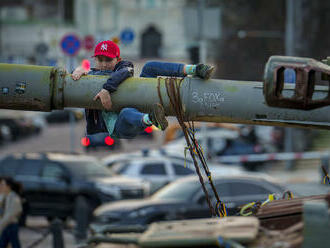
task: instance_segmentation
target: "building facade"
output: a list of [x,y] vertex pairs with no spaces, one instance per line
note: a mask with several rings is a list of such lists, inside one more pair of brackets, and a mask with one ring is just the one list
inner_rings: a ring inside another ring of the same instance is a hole
[[68,56],[63,53],[60,43],[65,35],[71,33],[80,38],[82,47],[74,58],[76,64],[83,58],[89,58],[93,51],[84,49],[84,38],[88,35],[93,37],[96,42],[103,40],[110,39],[119,41],[123,57],[128,59],[135,60],[154,58],[184,61],[188,58],[188,46],[190,41],[185,38],[184,17],[183,12],[186,0],[126,0],[122,1],[112,0],[23,0],[3,0],[1,4],[0,15],[1,19],[0,32],[0,54],[1,62],[52,65],[67,65]]

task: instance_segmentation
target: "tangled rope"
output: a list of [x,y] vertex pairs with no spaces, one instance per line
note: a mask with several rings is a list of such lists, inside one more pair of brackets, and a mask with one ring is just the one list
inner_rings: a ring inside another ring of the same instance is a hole
[[[259,201],[249,203],[242,206],[239,213],[242,216],[246,216],[255,215],[261,207],[265,206],[266,204],[275,200],[278,200],[278,198],[276,198],[276,194],[274,192],[273,194],[269,194],[267,199],[264,201],[263,202]],[[288,190],[286,190],[282,195],[282,199],[290,199],[288,200],[294,199],[294,196],[292,192]]]
[[[224,203],[220,199],[212,180],[211,173],[208,167],[201,147],[198,143],[195,137],[195,130],[193,121],[186,120],[184,108],[181,99],[180,91],[181,85],[183,78],[169,77],[171,78],[165,78],[165,85],[168,97],[170,101],[170,105],[181,127],[189,150],[194,163],[195,168],[199,178],[203,190],[212,216],[216,216],[223,217],[227,216],[226,209]],[[195,155],[197,155],[208,179],[213,192],[215,197],[217,201],[215,208],[213,207],[207,190]],[[163,101],[160,90],[160,78],[158,78],[158,87],[157,85],[158,95],[160,100],[160,104],[164,107]]]
[[328,183],[329,185],[330,183],[330,178],[327,171],[323,165],[321,167],[324,174],[323,183],[324,184]]

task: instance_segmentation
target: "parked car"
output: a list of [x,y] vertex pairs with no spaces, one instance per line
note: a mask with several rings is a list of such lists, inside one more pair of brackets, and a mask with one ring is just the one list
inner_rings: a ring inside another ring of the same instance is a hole
[[28,136],[41,133],[45,125],[44,119],[41,117],[40,113],[32,112],[17,111],[9,110],[1,110],[0,117],[0,142],[15,141]]
[[38,132],[35,128],[32,123],[27,120],[23,118],[9,117],[1,117],[0,120],[0,124],[1,126],[6,128],[7,136],[9,141],[15,141],[21,138],[26,137],[34,133]]
[[172,159],[165,157],[156,156],[158,157],[151,156],[153,157],[138,157],[115,164],[117,165],[112,166],[111,170],[114,174],[121,175],[133,178],[139,178],[150,182],[150,187],[151,194],[157,190],[170,182],[175,180],[180,177],[195,174],[194,169],[190,166],[184,166],[184,160]]
[[[241,126],[241,131],[225,129],[217,128],[208,128],[205,132],[201,131],[195,131],[195,137],[198,143],[201,144],[205,152],[205,156],[212,160],[220,156],[231,155],[256,154],[263,153],[264,151],[263,146],[257,142],[258,138],[254,136],[253,132],[245,132],[246,128]],[[186,146],[186,141],[184,137],[181,137],[163,146],[163,149],[168,153],[179,153],[183,154]],[[252,170],[256,170],[257,166],[261,165],[261,162],[245,162],[241,164],[247,169]]]
[[122,141],[119,139],[115,139],[111,137],[110,137],[108,133],[95,133],[97,134],[87,135],[81,138],[81,144],[85,149],[86,153],[87,152],[101,148],[105,148],[111,150],[116,150],[120,149],[122,145]]
[[[233,131],[237,133],[241,129],[236,125],[238,124],[223,123],[203,122],[194,122],[195,131],[199,131],[202,129],[200,128],[205,128],[207,130],[226,130]],[[181,127],[177,121],[174,121],[169,123],[169,125],[165,131],[164,144],[168,143],[172,141],[180,138],[183,137],[183,133]]]
[[[169,220],[175,220],[211,217],[208,205],[198,177],[194,176],[189,176],[171,183],[158,191],[150,197],[142,200],[131,200],[121,201],[100,205],[94,212],[94,218],[93,225],[98,226],[106,224],[121,225],[132,225],[136,224],[145,225],[156,221]],[[220,199],[225,203],[228,215],[236,215],[239,207],[245,204],[255,201],[265,201],[271,193],[281,194],[285,191],[284,187],[268,178],[266,175],[242,175],[238,176],[214,176],[213,180]],[[215,198],[210,190],[210,186],[207,182],[205,185],[210,193],[212,203],[215,207]]]
[[314,182],[302,182],[298,183],[291,183],[286,185],[290,190],[293,194],[295,196],[303,197],[308,196],[324,194],[326,194],[330,193],[330,189],[329,185],[325,184],[318,183]]
[[[206,155],[209,157],[215,156],[217,152],[225,148],[226,144],[226,140],[230,139],[231,140],[239,138],[239,134],[238,131],[216,128],[208,128],[205,132],[198,130],[195,133],[195,139],[203,146],[207,146],[203,148],[206,149],[208,154]],[[178,138],[168,143],[162,147],[165,152],[173,154],[174,152],[178,153],[183,154],[186,146],[186,141],[184,136],[180,135],[179,134]],[[202,143],[206,140],[206,144]]]
[[178,157],[183,158],[177,154],[169,154],[164,151],[165,150],[159,149],[143,149],[133,152],[129,152],[113,154],[106,156],[102,158],[102,162],[108,167],[111,169],[116,164],[132,160],[136,158],[140,158],[151,157],[151,156],[155,157],[159,156],[174,157]]
[[5,124],[0,124],[0,145],[1,145],[11,140],[11,132],[9,127]]
[[87,205],[91,211],[96,207],[102,203],[122,199],[141,198],[149,193],[149,184],[140,180],[120,176],[113,177],[109,170],[95,158],[90,156],[55,153],[18,153],[7,156],[0,161],[0,175],[8,176],[12,177],[23,185],[24,193],[27,203],[27,214],[30,215],[52,217],[56,216],[63,219],[74,216],[74,210],[79,201]]
[[69,122],[71,117],[75,121],[79,121],[83,119],[84,117],[84,110],[79,108],[67,108],[63,110],[54,110],[45,114],[45,118],[47,122],[47,123],[51,124],[56,123],[62,123]]
[[[127,142],[129,142],[129,140],[125,140],[125,142],[121,139],[116,138],[109,136],[109,133],[105,132],[101,133],[99,133],[87,135],[81,138],[81,144],[85,149],[86,153],[92,150],[101,149],[117,150],[122,149],[123,145],[123,143]],[[148,138],[152,139],[153,137],[153,128],[151,127],[147,127],[135,138]]]
[[[145,149],[137,152],[115,154],[103,158],[103,163],[110,168],[113,173],[123,175],[130,177],[143,178],[151,183],[151,194],[168,183],[180,177],[190,175],[195,173],[195,168],[193,160],[178,154],[169,154],[161,149],[157,150],[151,150]],[[208,162],[207,164],[209,169],[212,174],[221,175],[229,175],[240,174],[245,170],[241,166],[218,164]],[[154,172],[148,172],[148,167],[152,168]]]

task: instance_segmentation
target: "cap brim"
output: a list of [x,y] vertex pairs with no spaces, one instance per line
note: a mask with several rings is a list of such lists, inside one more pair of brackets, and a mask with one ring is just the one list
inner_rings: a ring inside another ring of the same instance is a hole
[[91,57],[102,56],[103,56],[111,58],[116,58],[116,56],[107,54],[105,53],[99,53],[95,54]]

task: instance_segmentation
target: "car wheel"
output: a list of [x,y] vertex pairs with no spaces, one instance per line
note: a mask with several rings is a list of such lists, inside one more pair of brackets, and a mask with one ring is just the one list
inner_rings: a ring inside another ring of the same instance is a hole
[[24,227],[26,226],[27,216],[27,214],[23,212],[19,219],[19,226]]
[[48,219],[47,220],[49,223],[50,225],[53,221],[53,220],[57,218],[63,222],[61,223],[66,223],[68,219],[68,216],[62,217],[64,216],[60,217],[49,216],[45,217]]
[[19,225],[23,227],[26,226],[26,222],[29,210],[29,204],[25,197],[23,196],[21,196],[22,207],[23,209],[22,208],[22,213],[19,219]]
[[88,217],[89,216],[92,208],[91,209],[91,204],[87,198],[88,197],[82,196],[81,195],[76,197],[74,207],[74,219],[77,220],[77,218],[83,214],[88,213]]

